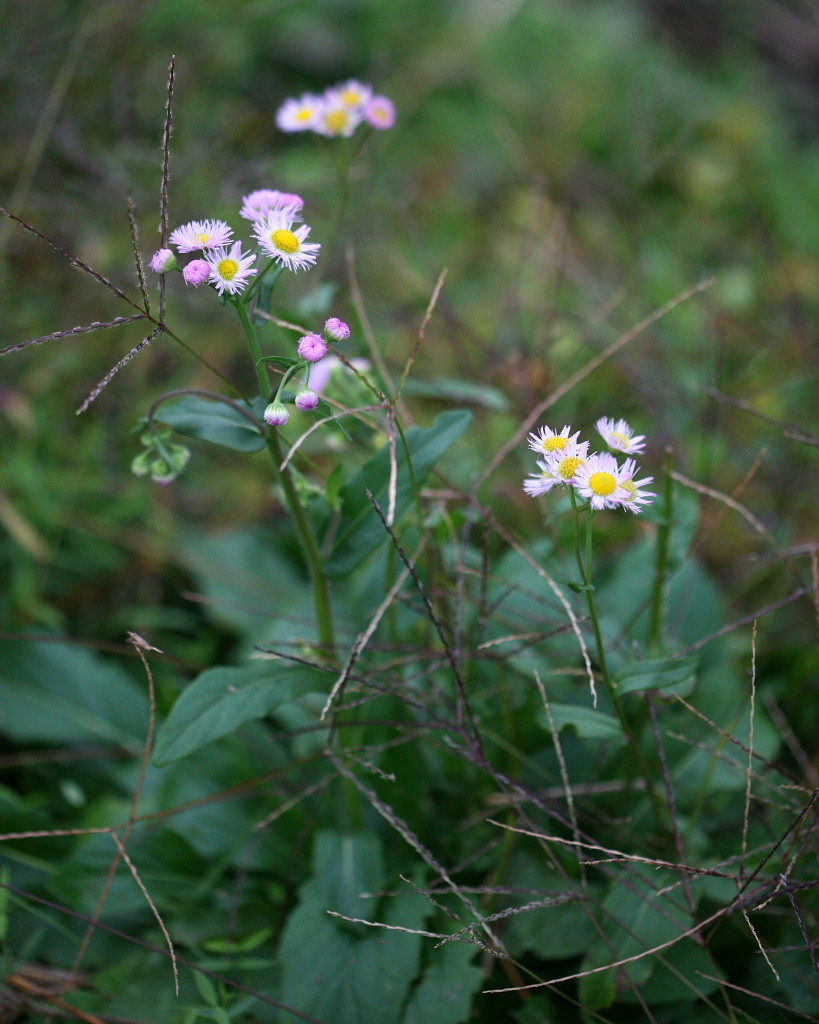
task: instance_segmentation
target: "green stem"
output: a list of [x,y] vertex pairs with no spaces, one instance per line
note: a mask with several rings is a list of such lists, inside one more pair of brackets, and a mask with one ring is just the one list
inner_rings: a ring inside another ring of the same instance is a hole
[[579,572],[594,633],[599,666],[606,690],[619,722],[624,735],[633,753],[637,765],[645,781],[646,786],[658,823],[662,820],[662,809],[659,798],[652,783],[655,776],[650,769],[641,745],[638,732],[634,727],[626,712],[609,671],[605,650],[594,598],[594,589],[592,583],[592,526],[594,514],[592,509],[588,510],[585,539],[585,559],[581,556],[579,510],[574,490],[571,489],[575,534],[574,549]]
[[[335,644],[328,581],[326,577],[317,541],[299,496],[289,467],[281,468],[283,458],[279,436],[275,429],[267,429],[267,446],[271,456],[277,481],[281,486],[307,562],[311,581],[320,643],[329,659],[334,656]],[[235,301],[234,304],[243,327],[251,352],[261,395],[268,402],[271,392],[264,370],[259,342],[245,306],[241,301]]]
[[665,451],[663,470],[664,477],[663,496],[663,508],[657,531],[656,559],[650,612],[649,635],[649,644],[652,649],[660,648],[666,592],[666,582],[669,566],[669,547],[673,510],[673,484],[671,473],[673,454],[670,448]]

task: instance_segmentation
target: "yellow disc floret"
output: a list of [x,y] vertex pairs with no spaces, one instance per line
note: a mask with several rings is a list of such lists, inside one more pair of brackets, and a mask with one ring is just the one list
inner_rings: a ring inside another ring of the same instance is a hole
[[579,456],[568,456],[561,460],[558,467],[558,471],[561,478],[567,481],[572,479],[580,466],[585,461]]
[[604,471],[599,471],[592,474],[589,478],[589,486],[594,493],[602,497],[606,497],[612,494],[617,488],[617,481],[611,473]]
[[561,451],[565,449],[568,439],[563,436],[552,436],[543,440],[543,447],[546,452]]
[[235,260],[231,258],[225,258],[217,264],[218,273],[223,280],[230,281],[235,277],[239,270],[239,263]]
[[272,232],[271,236],[271,241],[276,249],[286,254],[291,255],[298,253],[301,248],[301,244],[298,238],[291,230],[284,228],[280,228]]
[[332,110],[327,113],[325,119],[326,128],[335,134],[341,134],[347,127],[349,123],[349,116],[347,112],[343,110]]

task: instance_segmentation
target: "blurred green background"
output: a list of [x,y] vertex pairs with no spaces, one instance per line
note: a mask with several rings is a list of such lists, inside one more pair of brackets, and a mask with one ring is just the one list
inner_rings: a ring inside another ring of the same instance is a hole
[[[651,465],[672,444],[677,469],[716,489],[739,495],[784,545],[802,542],[815,523],[815,451],[783,436],[782,430],[713,399],[714,388],[800,430],[816,434],[819,152],[816,145],[818,50],[815,8],[809,3],[552,0],[260,2],[8,2],[3,6],[0,179],[4,205],[136,296],[125,199],[134,198],[146,259],[158,244],[161,135],[168,63],[177,58],[170,197],[171,226],[195,217],[235,217],[241,195],[260,186],[298,191],[307,199],[307,219],[324,249],[318,270],[288,280],[283,313],[303,317],[321,284],[334,287],[333,311],[354,323],[359,354],[365,354],[347,280],[345,247],[352,246],[366,310],[389,367],[401,372],[439,271],[448,267],[447,282],[413,373],[417,386],[454,378],[496,389],[476,403],[477,422],[457,462],[458,483],[467,484],[540,400],[601,349],[681,291],[713,275],[714,285],[652,326],[557,405],[551,422],[589,425],[600,415],[625,415],[652,438]],[[80,419],[74,413],[88,391],[141,336],[127,328],[53,341],[4,358],[0,388],[2,622],[7,631],[55,628],[99,642],[115,642],[124,628],[169,629],[178,642],[197,627],[198,607],[180,599],[189,579],[179,548],[187,530],[204,521],[225,527],[256,520],[270,509],[266,475],[237,470],[224,452],[199,450],[183,480],[166,491],[131,477],[127,468],[139,445],[131,432],[152,399],[166,387],[215,383],[165,338],[127,367]],[[121,302],[16,224],[2,222],[2,345],[129,312]],[[349,213],[336,233],[338,140],[280,134],[272,117],[284,98],[355,76],[372,83],[398,105],[398,126],[371,139],[355,161]],[[167,322],[225,372],[247,373],[232,319],[172,281]],[[703,552],[736,588],[737,613],[769,589],[766,566],[742,560],[757,540],[733,525],[702,538]],[[522,450],[506,459],[481,492],[522,532],[538,531],[544,513],[519,490],[529,455]],[[460,398],[416,398],[410,407],[421,423]]]

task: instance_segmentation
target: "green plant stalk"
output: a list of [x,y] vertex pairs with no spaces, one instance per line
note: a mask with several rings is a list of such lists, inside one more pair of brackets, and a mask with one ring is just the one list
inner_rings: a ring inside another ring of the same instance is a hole
[[570,489],[574,520],[574,550],[594,634],[599,666],[606,690],[619,722],[640,771],[644,777],[647,789],[658,823],[662,821],[662,809],[659,798],[652,784],[654,776],[651,772],[642,748],[639,735],[628,716],[610,674],[594,599],[594,589],[592,583],[592,565],[593,511],[589,509],[586,525],[585,538],[585,559],[581,554],[579,512],[576,496],[573,489]]
[[672,453],[670,448],[666,450],[663,467],[663,508],[657,532],[656,557],[650,612],[649,629],[649,646],[655,650],[661,646],[666,590],[666,583],[669,566],[668,562],[671,527],[673,515],[673,482],[671,477]]
[[[326,655],[332,659],[335,651],[334,632],[328,582],[324,570],[321,556],[316,538],[296,489],[292,476],[288,468],[280,469],[283,459],[279,438],[275,430],[268,429],[266,437],[268,450],[271,456],[277,481],[281,484],[308,566],[312,588],[320,643]],[[237,300],[234,304],[240,318],[251,352],[261,396],[267,401],[270,396],[269,385],[264,372],[261,352],[257,337],[244,303]]]

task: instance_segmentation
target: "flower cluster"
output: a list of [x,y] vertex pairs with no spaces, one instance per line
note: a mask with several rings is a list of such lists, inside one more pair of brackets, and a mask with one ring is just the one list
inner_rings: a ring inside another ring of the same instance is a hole
[[[636,514],[657,495],[644,489],[652,482],[653,476],[637,480],[639,470],[634,458],[628,458],[620,465],[615,456],[607,452],[589,454],[589,441],[579,441],[580,432],[571,433],[570,426],[564,426],[559,433],[546,426],[529,435],[528,445],[538,456],[537,462],[540,472],[529,476],[523,486],[526,493],[534,497],[547,493],[557,485],[571,486],[595,510],[622,506]],[[636,436],[624,419],[615,420],[603,417],[596,422],[597,431],[611,450],[630,456],[642,452],[645,446],[645,436]]]
[[295,397],[294,403],[300,411],[314,411],[319,405],[321,392],[329,380],[329,374],[321,376],[321,384],[316,380],[314,388],[309,387],[311,368],[328,354],[330,341],[340,342],[350,337],[350,328],[346,323],[335,317],[331,317],[325,323],[323,333],[308,333],[302,336],[298,343],[297,350],[299,361],[292,366],[283,377],[276,396],[266,407],[263,418],[271,426],[283,426],[288,422],[290,414],[283,399],[284,388],[290,377],[299,372],[306,371],[306,381]]
[[287,99],[276,113],[276,125],[284,132],[312,131],[325,136],[351,136],[360,124],[365,123],[378,130],[390,129],[394,124],[396,116],[394,104],[387,97],[374,94],[370,86],[353,79],[326,89],[323,94],[304,93],[300,97]]
[[243,197],[240,216],[251,222],[252,234],[257,244],[255,251],[243,251],[241,242],[233,239],[234,229],[223,220],[191,221],[171,231],[169,242],[181,254],[197,254],[182,268],[171,248],[157,250],[149,263],[157,274],[181,269],[186,284],[196,287],[204,283],[212,285],[220,296],[226,293],[233,296],[243,292],[252,278],[259,272],[255,265],[258,259],[276,263],[292,271],[310,269],[316,262],[321,244],[307,241],[311,229],[300,221],[304,201],[300,196],[273,189],[260,189]]

